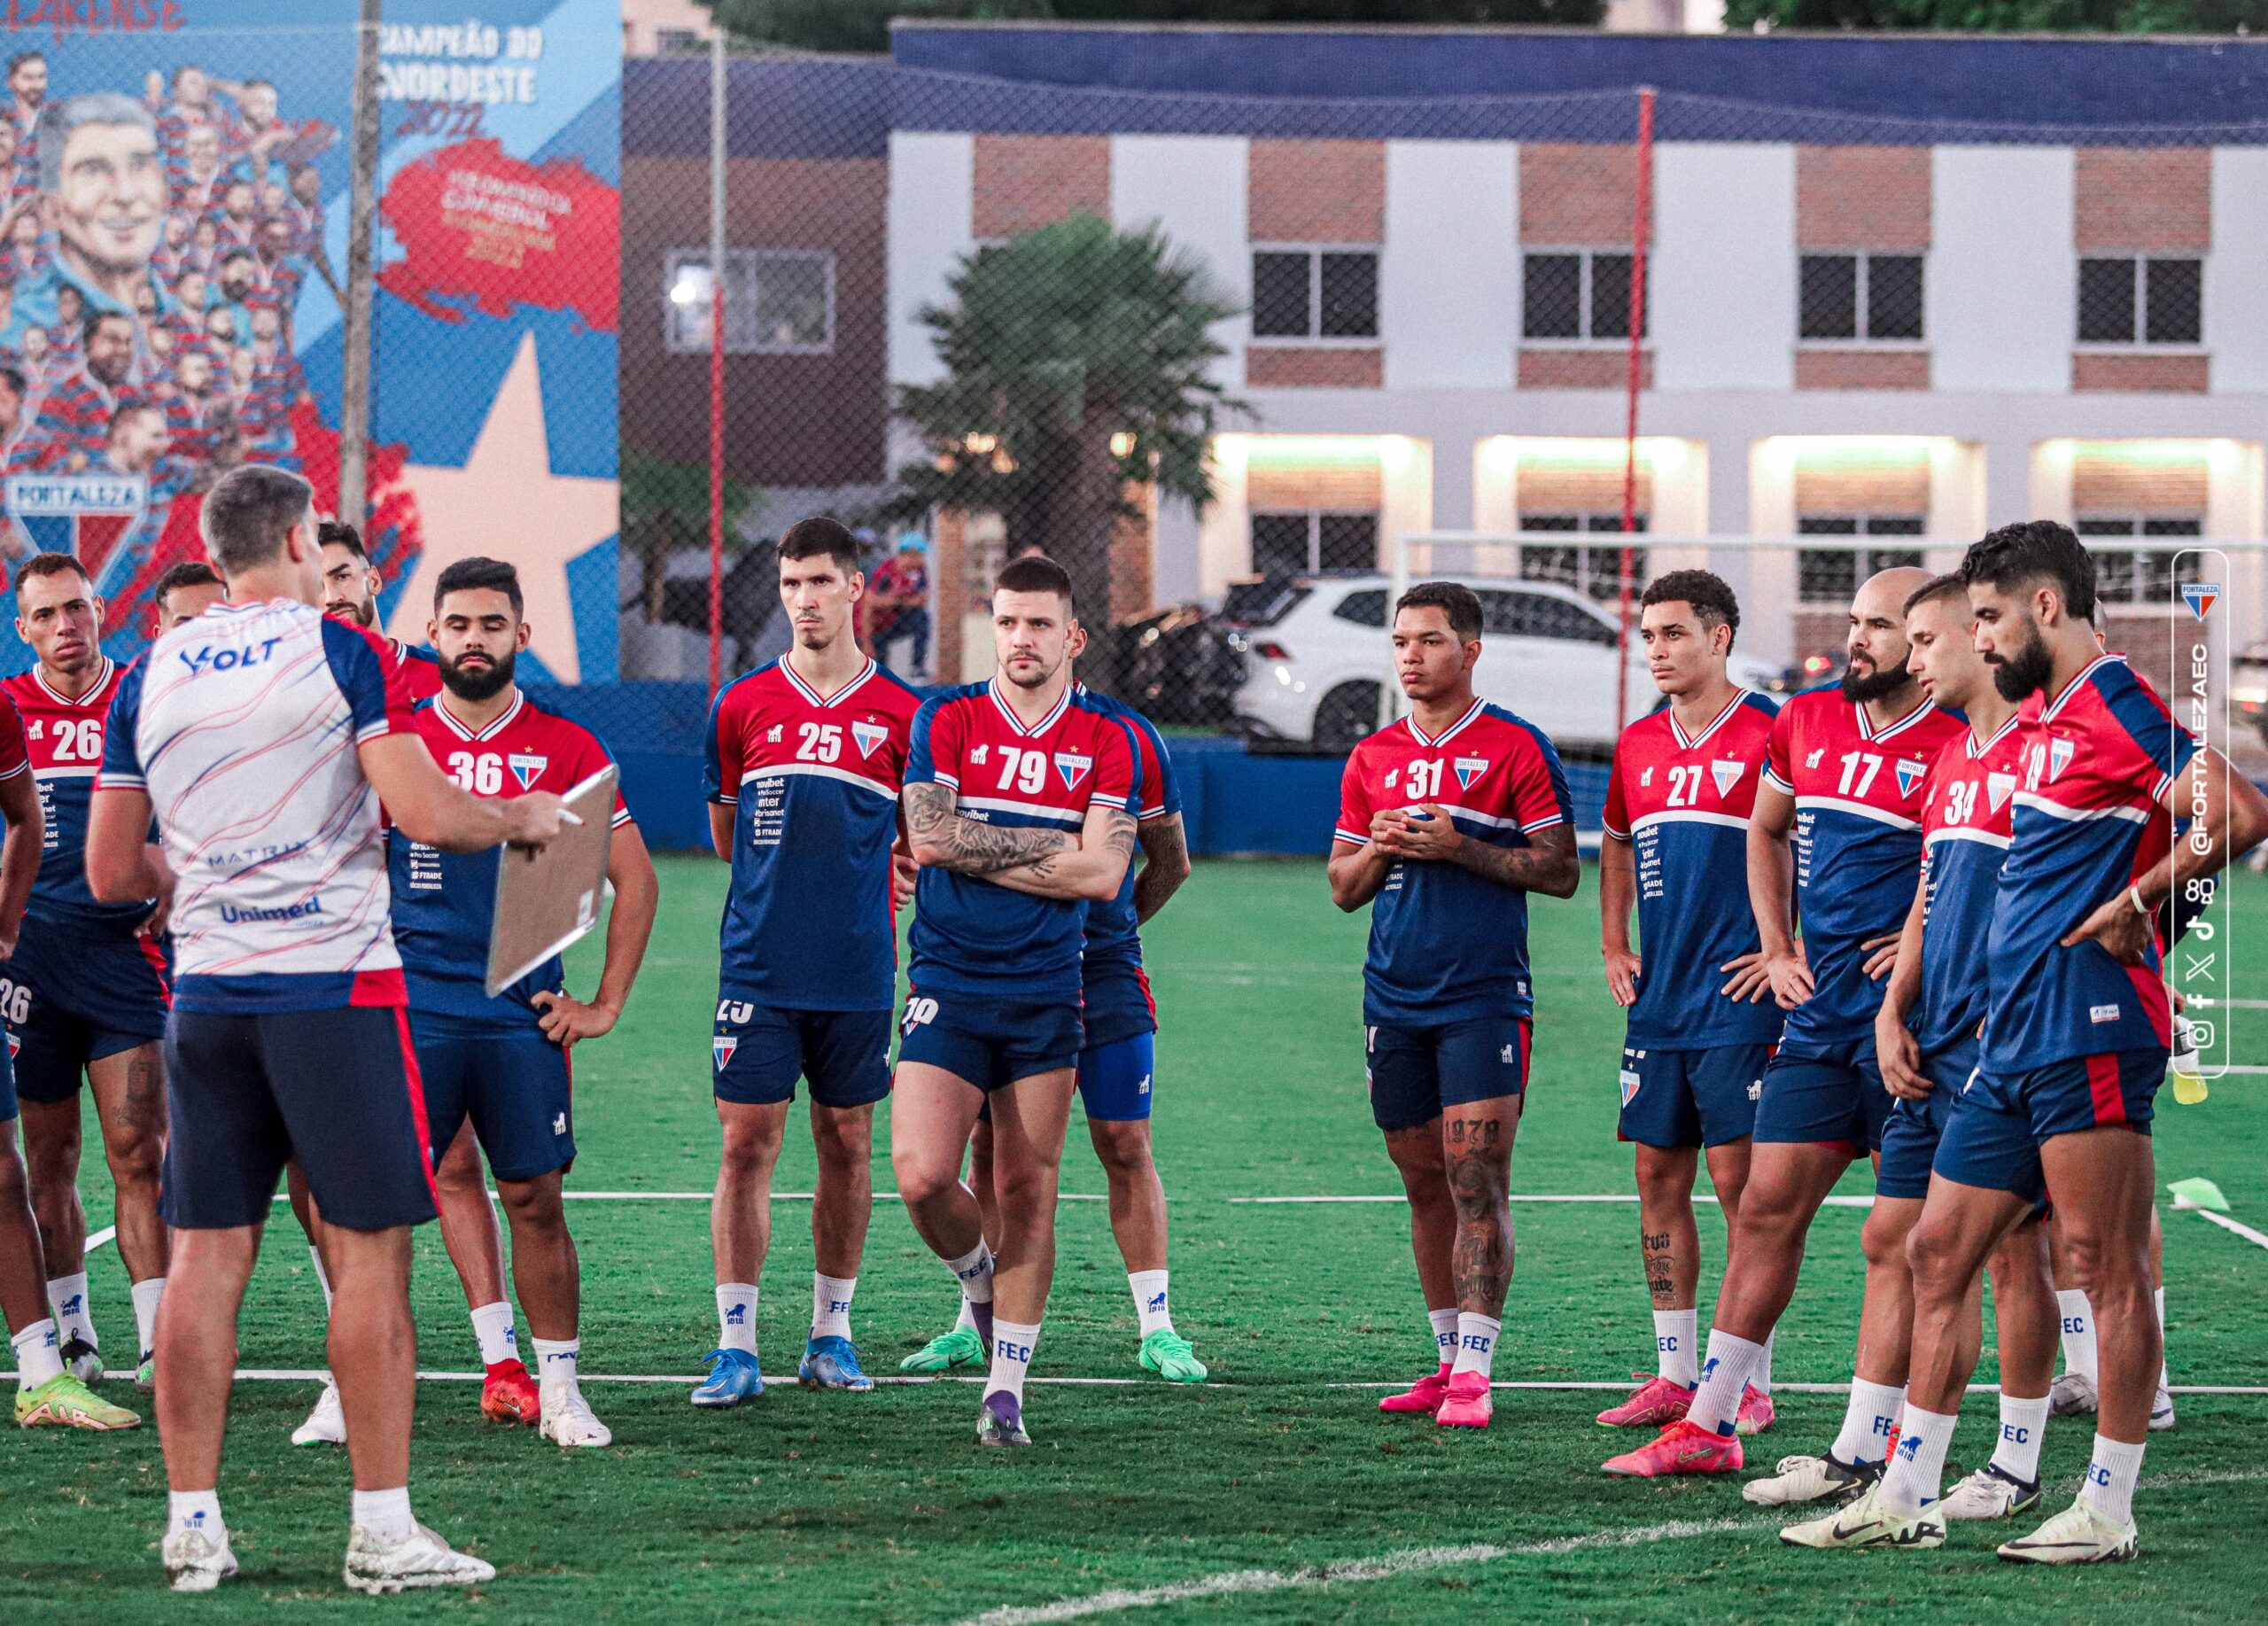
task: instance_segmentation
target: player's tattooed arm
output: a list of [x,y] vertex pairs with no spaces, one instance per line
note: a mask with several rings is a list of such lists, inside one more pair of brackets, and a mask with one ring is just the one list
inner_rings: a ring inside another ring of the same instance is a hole
[[1001,872],[1060,855],[1076,848],[1074,838],[1063,830],[996,826],[959,816],[955,790],[939,782],[920,782],[905,785],[901,802],[913,858],[919,864],[972,875],[997,878]]
[[1147,923],[1192,872],[1182,815],[1176,813],[1141,824],[1137,834],[1145,863],[1136,881],[1134,900],[1138,923]]
[[1075,848],[999,871],[989,877],[999,885],[1034,895],[1070,901],[1101,901],[1114,897],[1122,883],[1137,842],[1137,825],[1132,815],[1119,808],[1096,804],[1090,805],[1078,844]]
[[1402,814],[1403,824],[1386,838],[1385,845],[1400,856],[1450,862],[1496,884],[1565,899],[1573,896],[1580,883],[1581,867],[1573,826],[1563,822],[1532,832],[1526,848],[1506,848],[1464,836],[1455,827],[1449,808],[1429,805],[1421,810],[1428,816],[1420,821]]

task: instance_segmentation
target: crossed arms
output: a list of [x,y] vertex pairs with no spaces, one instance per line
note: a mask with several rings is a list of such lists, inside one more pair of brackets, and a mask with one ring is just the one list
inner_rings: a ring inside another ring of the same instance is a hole
[[905,784],[901,801],[911,852],[917,864],[982,878],[1008,889],[1039,897],[1072,901],[1102,901],[1116,894],[1137,844],[1136,820],[1123,809],[1098,804],[1090,805],[1077,836],[1063,830],[992,825],[959,815],[956,791],[941,782]]

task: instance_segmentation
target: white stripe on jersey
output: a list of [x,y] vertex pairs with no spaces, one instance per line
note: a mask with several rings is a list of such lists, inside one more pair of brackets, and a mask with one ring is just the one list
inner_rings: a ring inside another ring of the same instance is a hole
[[1798,809],[1837,811],[1860,817],[1903,830],[1915,830],[1921,828],[1919,821],[1862,802],[1829,796],[1799,796],[1795,800]]
[[2131,805],[2118,805],[2091,809],[2074,808],[2056,803],[2039,794],[2030,792],[2017,792],[2014,798],[2016,805],[2046,813],[2059,820],[2074,822],[2113,819],[2145,824],[2156,809]]
[[790,775],[811,775],[828,778],[875,793],[893,802],[899,799],[896,790],[869,777],[842,768],[815,763],[788,763],[752,768],[744,773],[740,782],[743,786],[758,780]]
[[1924,838],[1924,847],[1933,846],[1942,841],[1965,841],[1981,844],[2006,851],[2011,844],[2011,837],[1977,828],[1963,826],[1943,827],[1929,832]]
[[1633,821],[1630,834],[1660,824],[1689,822],[1707,824],[1744,830],[1747,829],[1749,821],[1744,817],[1700,810],[1666,810],[1644,815]]
[[963,795],[957,797],[958,807],[1013,813],[1076,828],[1084,824],[1084,815],[1057,807],[1018,800],[992,797],[977,797]]

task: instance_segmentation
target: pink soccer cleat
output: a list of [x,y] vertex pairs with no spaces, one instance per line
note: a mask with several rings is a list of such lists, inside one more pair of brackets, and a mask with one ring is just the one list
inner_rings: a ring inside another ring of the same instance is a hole
[[1744,1436],[1758,1435],[1771,1428],[1775,1421],[1775,1412],[1772,1398],[1751,1387],[1744,1390],[1736,1419],[1736,1433]]
[[1488,1427],[1493,1415],[1493,1400],[1489,1377],[1475,1370],[1454,1373],[1449,1381],[1447,1394],[1436,1411],[1434,1420],[1440,1427],[1480,1428]]
[[1388,1395],[1379,1401],[1379,1408],[1382,1412],[1433,1414],[1437,1412],[1449,1395],[1451,1363],[1442,1362],[1436,1373],[1420,1379],[1407,1391]]
[[1606,1427],[1661,1427],[1684,1418],[1696,1389],[1656,1374],[1633,1373],[1633,1378],[1643,1380],[1642,1386],[1624,1401],[1597,1414],[1596,1422]]
[[1713,1474],[1736,1472],[1744,1467],[1744,1456],[1737,1436],[1723,1436],[1682,1419],[1665,1428],[1653,1440],[1634,1451],[1609,1459],[1603,1467],[1604,1473],[1616,1477],[1658,1477],[1683,1474]]

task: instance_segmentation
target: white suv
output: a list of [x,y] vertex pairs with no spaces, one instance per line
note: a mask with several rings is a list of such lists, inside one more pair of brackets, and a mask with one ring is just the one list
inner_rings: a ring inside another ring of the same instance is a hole
[[[1390,649],[1385,634],[1389,583],[1380,575],[1295,579],[1269,594],[1245,587],[1236,595],[1248,617],[1230,636],[1247,658],[1247,678],[1235,697],[1238,720],[1256,737],[1344,750],[1379,727],[1380,696],[1389,674]],[[1573,589],[1552,583],[1467,580],[1482,603],[1484,649],[1475,676],[1480,696],[1514,711],[1564,748],[1611,749],[1620,729],[1613,720],[1618,627],[1614,615]],[[1634,633],[1624,723],[1651,712],[1659,698]],[[1736,652],[1728,668],[1733,681],[1759,690],[1780,685],[1782,670]]]

